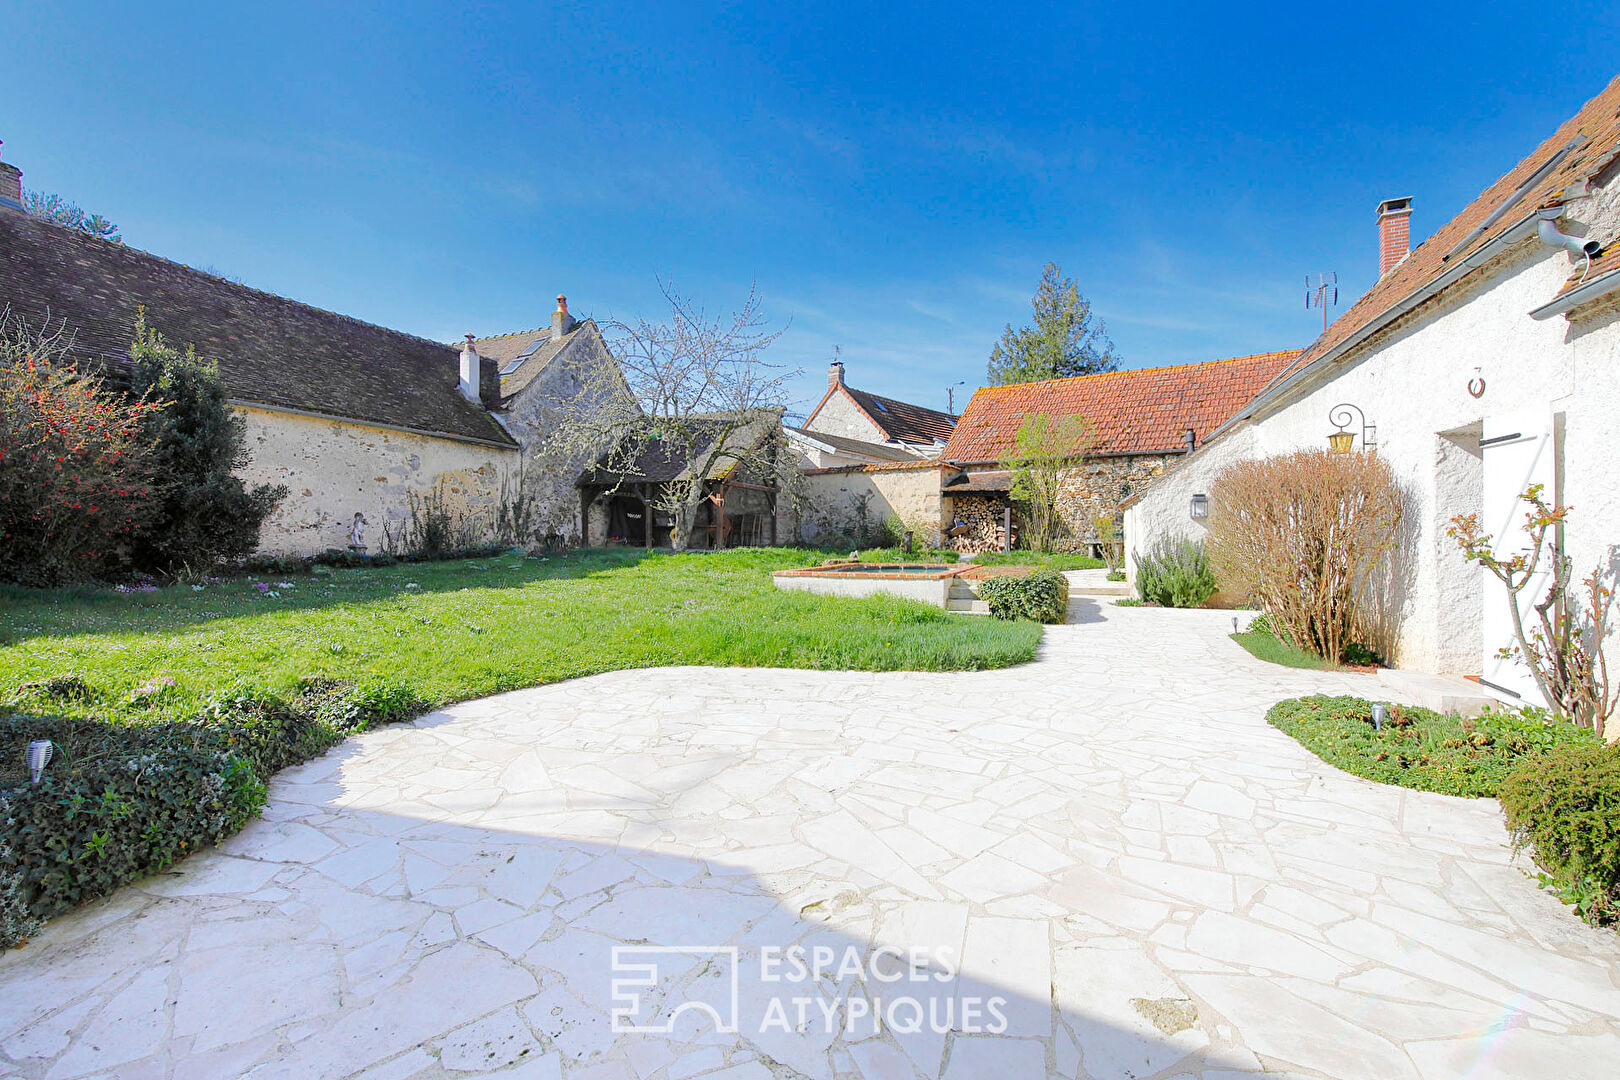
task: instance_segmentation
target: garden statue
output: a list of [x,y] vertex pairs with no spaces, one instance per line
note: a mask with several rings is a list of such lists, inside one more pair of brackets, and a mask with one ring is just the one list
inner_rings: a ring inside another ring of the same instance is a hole
[[349,540],[348,547],[350,551],[362,554],[366,551],[364,536],[366,520],[361,512],[356,512],[349,533]]

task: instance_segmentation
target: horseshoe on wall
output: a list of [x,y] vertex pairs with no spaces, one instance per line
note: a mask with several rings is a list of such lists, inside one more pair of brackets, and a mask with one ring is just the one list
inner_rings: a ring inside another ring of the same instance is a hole
[[[1481,375],[1477,374],[1475,378],[1468,380],[1467,389],[1470,395],[1477,399],[1482,397],[1486,388],[1486,382]],[[1481,370],[1476,368],[1476,374]]]

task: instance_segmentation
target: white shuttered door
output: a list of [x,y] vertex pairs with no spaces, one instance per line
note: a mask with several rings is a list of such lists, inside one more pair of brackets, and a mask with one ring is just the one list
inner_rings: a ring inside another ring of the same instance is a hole
[[[1481,440],[1483,463],[1483,529],[1495,540],[1494,550],[1501,559],[1530,548],[1530,538],[1523,525],[1528,506],[1520,497],[1531,484],[1543,484],[1543,497],[1551,502],[1557,496],[1552,412],[1546,406],[1485,418]],[[1494,689],[1516,696],[1526,704],[1544,704],[1528,669],[1520,659],[1501,659],[1499,650],[1516,645],[1506,588],[1491,574],[1483,569],[1483,681]],[[1551,580],[1551,552],[1544,550],[1536,574],[1518,597],[1519,610],[1528,630],[1535,615],[1533,606],[1543,598]]]

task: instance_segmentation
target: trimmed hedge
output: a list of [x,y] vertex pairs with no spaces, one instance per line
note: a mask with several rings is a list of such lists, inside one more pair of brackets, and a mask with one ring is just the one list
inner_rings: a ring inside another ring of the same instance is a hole
[[1542,883],[1550,887],[1586,921],[1595,925],[1620,919],[1620,747],[1601,744],[1594,739],[1563,745],[1521,759],[1502,784],[1499,795],[1516,847],[1530,850],[1543,872]]
[[1493,796],[1523,757],[1561,746],[1596,743],[1591,734],[1532,710],[1488,713],[1474,719],[1442,714],[1416,706],[1388,704],[1388,718],[1381,732],[1374,729],[1371,719],[1372,702],[1353,697],[1315,696],[1281,701],[1266,714],[1269,723],[1290,735],[1328,763],[1363,778],[1404,787],[1468,797]]
[[1070,585],[1061,573],[1043,566],[1026,576],[997,576],[981,581],[977,589],[978,597],[986,602],[993,617],[1007,620],[1024,619],[1045,623],[1062,623],[1066,619]]
[[[426,707],[410,690],[393,686],[355,688],[331,682],[312,682],[290,703],[247,690],[213,701],[192,720],[145,724],[12,713],[0,715],[0,947],[20,944],[43,921],[169,866],[199,848],[214,844],[240,830],[264,805],[267,779],[280,769],[316,757],[349,734],[375,724],[410,718]],[[26,744],[47,737],[56,747],[40,784],[31,784],[23,763]]]

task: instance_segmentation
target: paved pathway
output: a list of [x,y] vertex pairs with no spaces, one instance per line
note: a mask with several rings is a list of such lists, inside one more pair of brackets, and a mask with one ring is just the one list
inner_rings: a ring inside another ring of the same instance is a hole
[[[1512,866],[1495,805],[1375,786],[1334,772],[1260,719],[1274,699],[1314,691],[1374,692],[1370,676],[1297,672],[1256,663],[1227,639],[1228,614],[1115,608],[1080,600],[1032,666],[1003,672],[939,675],[672,669],[618,673],[477,702],[361,738],[274,781],[267,815],[226,846],[54,924],[30,946],[0,960],[0,1077],[220,1078],[687,1078],[1229,1077],[1261,1072],[1352,1078],[1612,1077],[1620,1073],[1620,938],[1581,925]],[[673,1027],[669,1034],[614,1033],[615,1004],[627,1023]],[[721,1033],[689,1003],[706,1003],[735,1033]],[[657,948],[715,946],[705,955]]]

